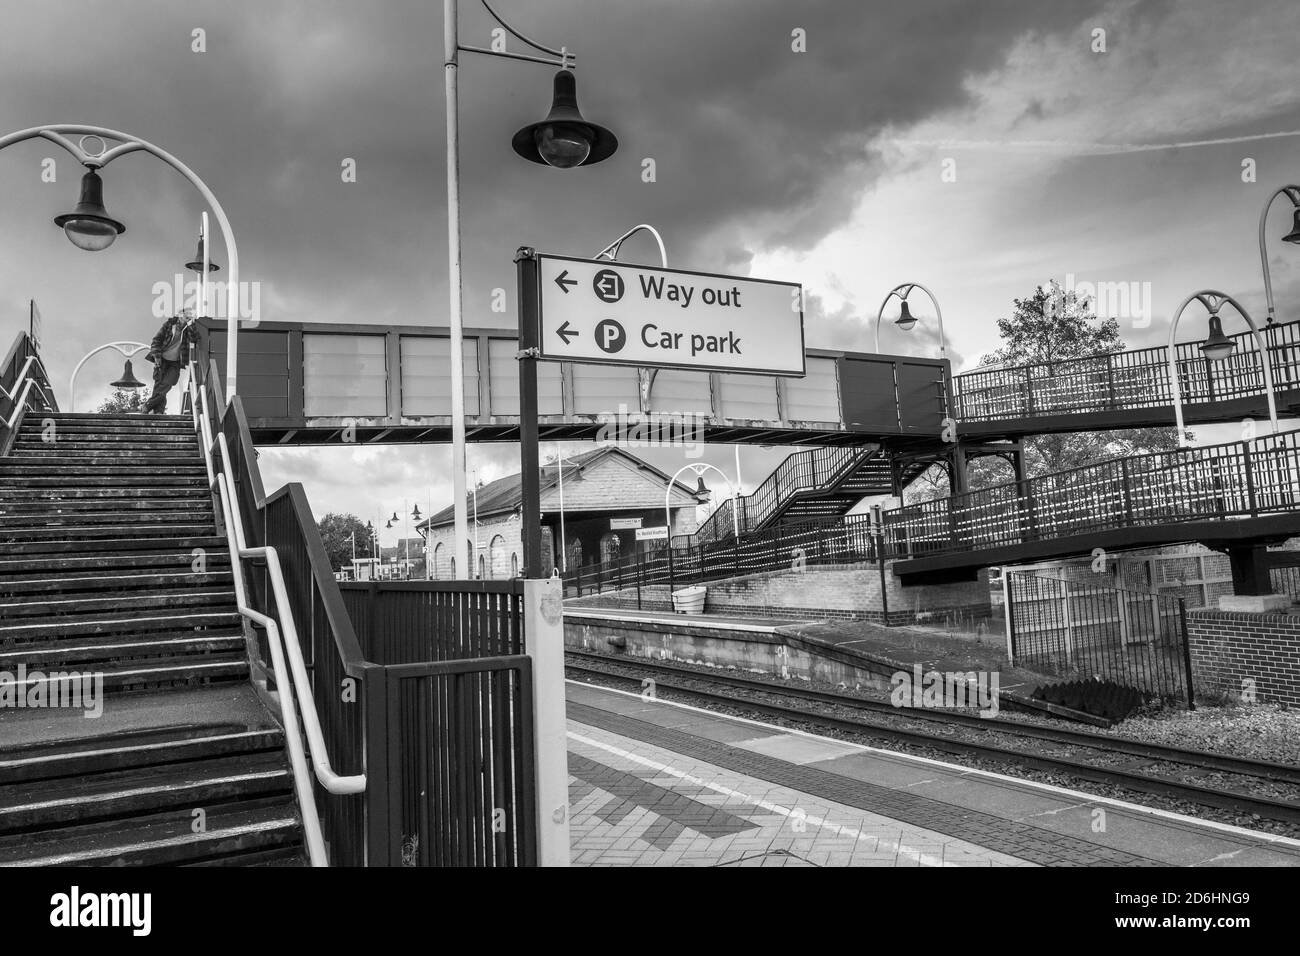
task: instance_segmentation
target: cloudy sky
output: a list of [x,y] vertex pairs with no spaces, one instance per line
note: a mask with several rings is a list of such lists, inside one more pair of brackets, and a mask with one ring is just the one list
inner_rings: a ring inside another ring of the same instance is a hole
[[[551,69],[466,55],[461,70],[466,324],[488,326],[514,321],[489,309],[493,288],[514,289],[512,251],[522,243],[560,254],[590,255],[638,221],[659,227],[674,266],[802,282],[812,295],[806,337],[810,345],[871,350],[873,321],[884,293],[904,279],[927,283],[941,299],[951,354],[960,368],[997,345],[994,320],[1048,278],[1150,284],[1149,312],[1119,318],[1129,346],[1163,343],[1176,304],[1196,288],[1223,288],[1262,317],[1263,293],[1254,229],[1266,193],[1300,177],[1300,5],[1291,0],[1100,2],[1096,0],[907,0],[903,2],[752,0],[498,0],[501,15],[542,42],[576,51],[581,109],[616,130],[622,146],[609,162],[568,173],[525,164],[508,148],[510,135],[549,107]],[[0,125],[7,132],[42,123],[81,122],[122,129],[152,140],[187,161],[222,199],[239,241],[244,279],[261,282],[264,319],[445,325],[446,303],[442,5],[434,0],[238,0],[217,5],[163,0],[1,2]],[[107,253],[74,250],[49,220],[74,202],[80,169],[52,145],[35,141],[0,152],[0,337],[7,345],[36,298],[44,317],[47,358],[65,408],[70,368],[91,346],[153,334],[152,287],[192,255],[201,201],[181,178],[142,153],[121,159],[106,172],[106,204],[129,230]],[[262,459],[269,486],[301,479],[317,511],[392,512],[405,500],[440,507],[450,502],[447,447],[266,451]],[[1300,319],[1300,251],[1274,241],[1270,253],[1282,320]],[[923,322],[905,337],[886,320],[882,351],[934,354],[933,311],[919,307]],[[514,446],[471,447],[471,463],[487,481],[518,467]],[[121,363],[110,355],[87,365],[76,407],[93,404]],[[494,24],[474,0],[462,0],[462,42],[486,47]],[[754,449],[744,452],[744,485],[751,488],[784,454]],[[640,238],[625,246],[626,258],[654,261],[654,245]],[[1279,202],[1269,234],[1286,232],[1288,210]],[[731,450],[719,447],[708,458],[732,471]],[[41,181],[44,158],[56,159],[57,182]],[[355,158],[357,182],[342,182],[340,164]],[[655,159],[656,182],[641,181],[644,159]],[[192,51],[194,29],[206,31],[206,52]],[[792,50],[793,30],[805,31],[806,51]],[[1243,182],[1244,161],[1253,160],[1257,182]],[[1199,316],[1181,334],[1204,335]]]

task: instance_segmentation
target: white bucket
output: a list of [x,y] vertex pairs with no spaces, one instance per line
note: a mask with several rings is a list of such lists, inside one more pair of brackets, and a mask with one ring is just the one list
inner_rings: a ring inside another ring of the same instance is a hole
[[671,593],[675,612],[679,613],[697,615],[703,613],[707,590],[705,586],[691,586]]

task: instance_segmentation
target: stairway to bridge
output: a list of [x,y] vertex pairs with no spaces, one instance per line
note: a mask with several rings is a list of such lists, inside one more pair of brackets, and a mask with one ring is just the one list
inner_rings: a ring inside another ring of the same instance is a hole
[[203,457],[190,420],[183,416],[52,414],[27,417],[8,456],[0,459],[0,671],[12,676],[12,692],[32,701],[86,685],[65,675],[102,677],[102,716],[87,718],[80,708],[0,707],[0,865],[301,863],[301,826],[281,732],[253,691],[225,535],[219,530]]
[[[894,494],[893,466],[887,452],[875,445],[857,447],[838,446],[816,448],[791,454],[750,494],[739,499],[739,528],[742,535],[762,531],[776,525],[806,522],[829,522],[842,518],[866,497]],[[693,543],[706,543],[729,539],[733,533],[732,500],[722,500],[693,536]],[[928,460],[906,462],[898,477],[903,488],[912,482],[932,463]]]

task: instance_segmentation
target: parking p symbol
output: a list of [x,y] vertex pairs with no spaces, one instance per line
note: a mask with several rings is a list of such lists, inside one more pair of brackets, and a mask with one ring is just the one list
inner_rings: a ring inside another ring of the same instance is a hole
[[597,345],[606,353],[614,354],[622,350],[626,342],[626,332],[619,322],[611,319],[600,320],[595,329],[595,337]]

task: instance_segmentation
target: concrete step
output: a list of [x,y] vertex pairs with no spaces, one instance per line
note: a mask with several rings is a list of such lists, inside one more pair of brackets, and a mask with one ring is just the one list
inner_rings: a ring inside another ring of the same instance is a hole
[[186,590],[218,586],[228,590],[233,589],[233,578],[227,562],[223,570],[212,570],[202,573],[192,573],[188,569],[160,572],[154,569],[118,570],[114,575],[97,572],[79,572],[21,576],[0,574],[0,601],[4,600],[3,596],[50,594],[65,598],[92,592],[119,592],[149,589],[164,591]]
[[177,538],[214,533],[215,527],[212,521],[200,520],[196,516],[185,521],[172,521],[146,527],[139,523],[98,525],[80,524],[60,525],[45,527],[0,527],[0,544],[31,542],[55,542],[69,540],[87,542],[92,539],[117,539],[133,536],[137,539]]
[[167,551],[188,553],[197,548],[207,552],[226,551],[228,546],[225,538],[213,534],[209,524],[206,534],[169,535],[142,537],[138,536],[96,539],[58,539],[21,541],[5,543],[0,549],[0,554],[7,558],[23,555],[47,555],[71,553],[75,556],[87,555],[93,552],[113,555],[144,551],[158,553]]
[[[13,558],[0,558],[0,581],[16,582],[67,579],[84,576],[93,577],[117,574],[174,573],[191,573],[196,559],[190,552],[151,552],[145,551],[138,553],[79,556],[65,555]],[[228,572],[230,567],[228,550],[222,549],[203,554],[203,565],[209,572],[218,571]]]
[[4,497],[0,499],[0,508],[27,502],[102,501],[144,499],[170,499],[211,500],[211,492],[205,487],[190,485],[174,487],[127,487],[105,486],[74,488],[43,488],[7,487],[4,491]]
[[136,818],[64,827],[38,834],[23,834],[0,838],[0,866],[50,866],[161,865],[199,862],[254,854],[254,860],[269,850],[296,846],[300,840],[300,820],[291,796],[213,806],[206,814],[206,827],[201,833],[194,833],[192,805]]
[[239,663],[244,659],[245,643],[242,634],[209,637],[203,632],[190,632],[201,636],[174,635],[164,638],[137,640],[64,640],[16,645],[0,651],[0,664],[13,677],[18,676],[21,665],[27,674],[65,672],[71,670],[81,673],[96,673],[127,668],[136,671],[148,668],[169,667],[179,664],[195,664],[220,662]]
[[16,621],[20,618],[45,618],[115,610],[127,604],[134,611],[170,608],[197,609],[220,605],[234,606],[235,593],[232,587],[219,586],[206,588],[158,590],[143,594],[103,593],[44,595],[26,595],[0,600],[0,620]]
[[0,500],[4,500],[7,490],[15,487],[30,488],[60,488],[79,487],[83,488],[106,487],[150,488],[159,487],[188,487],[205,488],[207,484],[205,471],[198,474],[146,474],[124,477],[109,475],[81,475],[77,474],[34,476],[0,476]]
[[0,621],[0,646],[15,642],[57,637],[68,638],[91,634],[136,636],[145,632],[239,627],[242,618],[236,609],[208,608],[194,611],[161,611],[137,612],[126,608],[104,613],[87,613],[50,620],[30,620],[18,622]]
[[185,525],[202,524],[208,527],[214,527],[213,511],[210,507],[206,513],[197,509],[174,511],[169,510],[141,511],[137,513],[119,511],[81,511],[66,513],[51,511],[44,514],[26,513],[16,515],[0,514],[0,529],[61,528],[71,528],[105,526],[135,527],[146,531],[158,525]]

